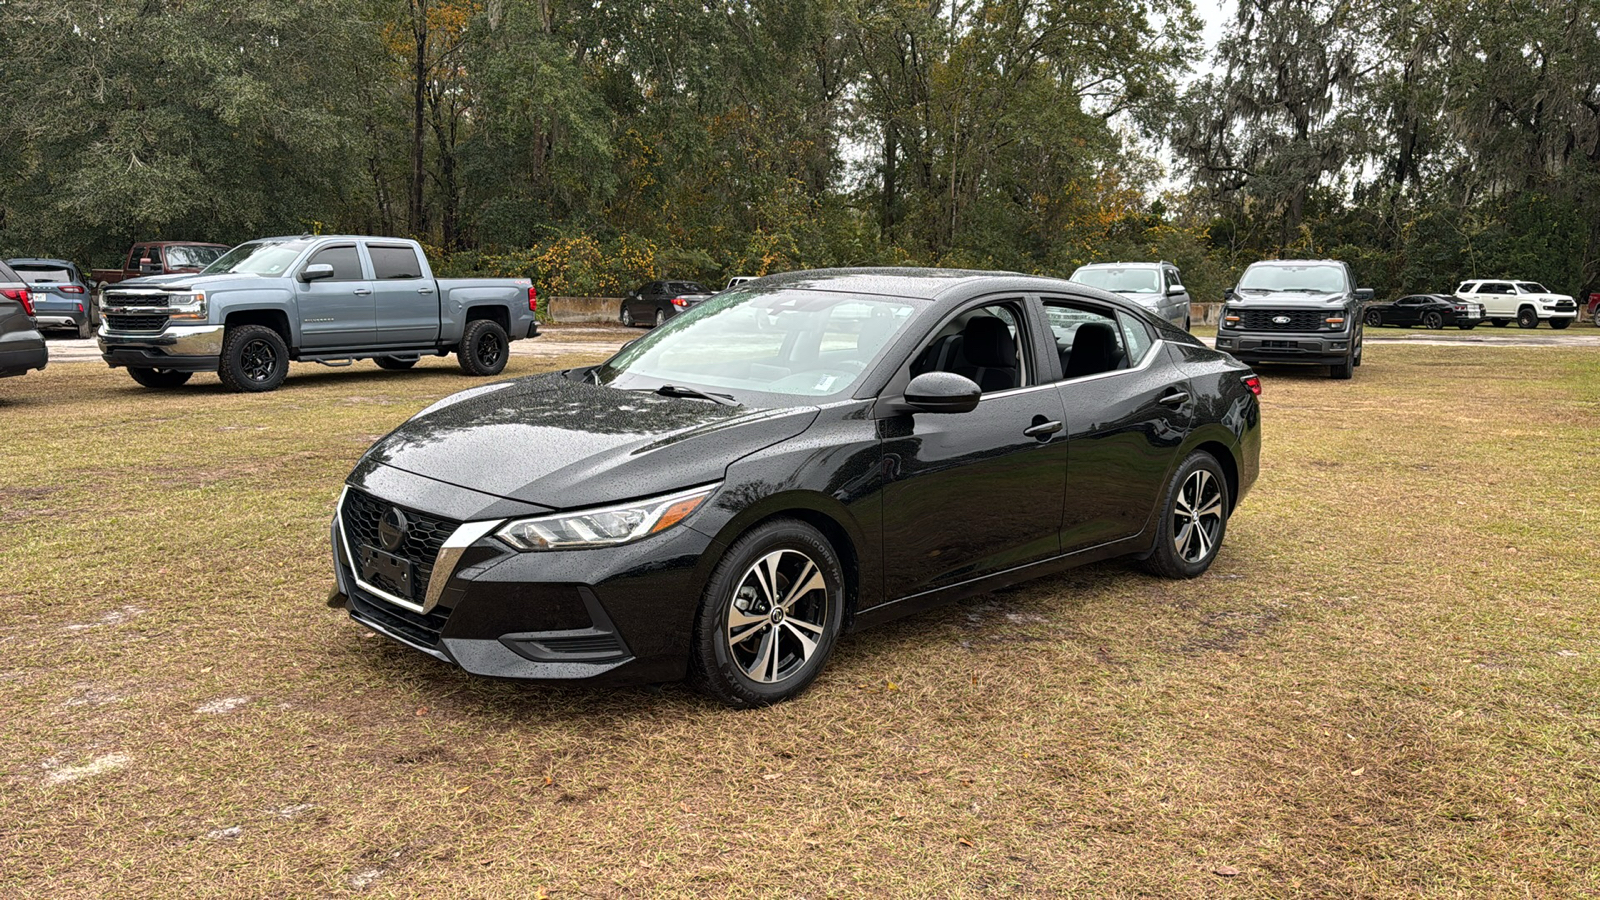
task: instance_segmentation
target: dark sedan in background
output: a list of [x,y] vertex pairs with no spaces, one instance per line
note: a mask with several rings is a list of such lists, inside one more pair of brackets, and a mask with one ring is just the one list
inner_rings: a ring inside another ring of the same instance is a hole
[[1391,303],[1369,305],[1364,314],[1365,324],[1370,327],[1391,326],[1409,327],[1416,326],[1438,329],[1451,325],[1463,330],[1471,330],[1485,318],[1482,304],[1464,301],[1450,295],[1435,294],[1406,295]]
[[20,258],[5,261],[29,285],[36,323],[42,329],[61,329],[73,331],[79,338],[88,338],[98,322],[98,315],[92,304],[91,289],[75,263],[65,260],[41,258]]
[[945,270],[842,270],[791,273],[715,296],[634,342],[603,364],[479,387],[436,402],[372,447],[346,481],[331,528],[337,604],[378,632],[475,674],[537,680],[664,681],[685,678],[722,703],[742,708],[789,699],[813,681],[842,632],[1108,557],[1133,556],[1162,577],[1196,578],[1216,560],[1232,512],[1258,475],[1260,382],[1249,368],[1127,301],[1086,286],[1041,277]]
[[16,376],[47,367],[48,349],[33,317],[30,286],[6,264],[0,262],[0,377]]
[[652,281],[640,286],[623,298],[619,314],[619,321],[626,326],[641,326],[650,327],[658,325],[704,301],[713,293],[698,283],[691,281]]

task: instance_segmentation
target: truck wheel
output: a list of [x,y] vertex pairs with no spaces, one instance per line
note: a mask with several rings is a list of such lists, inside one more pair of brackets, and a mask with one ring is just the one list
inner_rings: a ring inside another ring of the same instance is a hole
[[1331,379],[1338,380],[1348,380],[1352,378],[1353,370],[1353,365],[1351,360],[1347,359],[1340,363],[1329,366],[1329,373]]
[[1557,330],[1561,330],[1565,329],[1572,323],[1573,319],[1561,318],[1552,318],[1549,323],[1551,328]]
[[1519,328],[1528,329],[1533,329],[1537,328],[1539,322],[1537,314],[1532,307],[1522,307],[1518,312],[1516,319],[1517,324]]
[[407,370],[413,367],[419,362],[419,358],[387,357],[376,357],[374,361],[378,367],[385,370],[396,371]]
[[1592,314],[1592,319],[1593,323],[1596,327],[1600,327],[1600,306],[1597,306]]
[[1423,316],[1423,323],[1427,328],[1437,330],[1442,328],[1444,323],[1442,315],[1438,312],[1430,311]]
[[179,371],[129,367],[126,372],[139,384],[147,388],[158,389],[166,389],[175,388],[185,384],[191,377],[192,373]]
[[262,325],[251,324],[228,328],[225,334],[218,376],[227,388],[236,392],[269,392],[279,387],[287,375],[289,362],[287,345],[277,331]]
[[499,374],[506,365],[508,353],[508,341],[506,333],[495,321],[479,319],[469,323],[457,352],[459,365],[466,374],[477,376],[491,376]]
[[1509,320],[1496,318],[1492,320],[1492,324],[1496,327],[1505,327],[1509,324]]

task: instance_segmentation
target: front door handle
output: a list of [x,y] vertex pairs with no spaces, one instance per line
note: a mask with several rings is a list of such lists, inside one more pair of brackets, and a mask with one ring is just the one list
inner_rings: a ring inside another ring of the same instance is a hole
[[371,289],[362,288],[358,288],[353,290],[353,294],[360,296],[370,295],[372,293]]
[[1190,400],[1190,395],[1187,391],[1175,390],[1158,398],[1158,403],[1174,407],[1179,407]]
[[1063,430],[1064,424],[1060,420],[1048,421],[1041,421],[1043,417],[1039,416],[1035,418],[1035,423],[1023,431],[1023,435],[1041,440],[1048,440],[1050,436]]
[[429,294],[433,293],[433,289],[430,287],[422,287],[418,289],[418,294]]

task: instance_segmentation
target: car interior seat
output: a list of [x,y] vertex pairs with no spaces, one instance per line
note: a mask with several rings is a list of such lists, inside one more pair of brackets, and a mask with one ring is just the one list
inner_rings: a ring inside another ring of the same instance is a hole
[[1065,378],[1073,378],[1102,373],[1118,368],[1120,354],[1115,335],[1110,325],[1096,322],[1086,322],[1077,328],[1070,353],[1063,368]]

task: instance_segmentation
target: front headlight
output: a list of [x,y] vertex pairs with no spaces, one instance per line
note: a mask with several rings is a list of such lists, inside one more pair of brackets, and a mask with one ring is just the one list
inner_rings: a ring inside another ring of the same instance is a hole
[[666,530],[686,518],[714,492],[719,485],[709,485],[654,498],[603,508],[518,520],[503,526],[497,534],[505,542],[519,550],[530,551],[608,546],[623,544]]
[[190,319],[205,320],[207,316],[207,309],[206,296],[204,292],[195,292],[191,293],[169,295],[168,302],[170,309],[169,317],[173,319]]
[[1230,308],[1225,305],[1223,308],[1219,323],[1221,327],[1226,328],[1238,327],[1240,323],[1241,319],[1237,311]]

